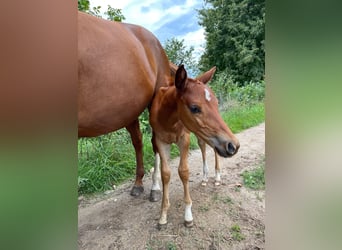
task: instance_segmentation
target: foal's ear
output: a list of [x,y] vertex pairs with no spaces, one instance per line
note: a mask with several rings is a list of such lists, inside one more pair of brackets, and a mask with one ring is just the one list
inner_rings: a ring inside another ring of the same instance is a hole
[[184,65],[180,65],[177,70],[176,72],[175,79],[175,85],[177,89],[177,90],[182,92],[186,87],[187,75],[187,73],[184,67]]
[[216,66],[215,66],[208,71],[202,74],[201,76],[197,77],[197,79],[205,84],[211,80],[216,70]]

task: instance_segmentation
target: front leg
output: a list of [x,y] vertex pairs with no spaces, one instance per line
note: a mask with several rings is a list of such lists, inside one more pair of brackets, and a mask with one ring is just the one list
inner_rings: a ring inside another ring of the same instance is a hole
[[218,155],[214,150],[215,158],[215,184],[214,182],[215,186],[217,186],[221,185],[221,177],[220,172],[219,159]]
[[162,226],[167,224],[167,213],[170,206],[169,197],[169,183],[171,175],[171,173],[170,169],[168,165],[168,157],[170,149],[170,145],[165,143],[158,139],[156,139],[156,142],[160,156],[161,166],[161,175],[163,190],[162,198],[161,215],[159,221],[159,226]]
[[185,213],[184,217],[185,219],[185,226],[188,227],[192,227],[193,225],[193,218],[191,209],[192,203],[191,196],[190,198],[189,183],[189,174],[188,157],[190,141],[190,135],[189,133],[185,133],[180,139],[178,143],[177,142],[180,152],[180,161],[178,171],[183,184],[184,190]]

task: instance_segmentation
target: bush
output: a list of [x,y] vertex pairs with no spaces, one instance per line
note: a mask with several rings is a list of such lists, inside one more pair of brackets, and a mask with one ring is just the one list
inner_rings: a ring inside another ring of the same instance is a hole
[[240,104],[249,105],[254,104],[258,102],[263,101],[265,96],[265,81],[255,82],[251,82],[243,86],[239,86],[238,83],[234,82],[232,77],[226,73],[222,72],[217,75],[216,77],[210,84],[211,89],[213,90],[218,99],[220,103],[225,103],[234,101]]

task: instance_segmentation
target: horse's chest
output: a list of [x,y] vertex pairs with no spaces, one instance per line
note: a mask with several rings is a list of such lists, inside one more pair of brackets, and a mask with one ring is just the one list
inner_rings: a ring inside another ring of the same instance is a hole
[[164,142],[169,144],[173,143],[177,143],[179,140],[186,132],[184,125],[180,122],[177,122],[177,123],[171,126],[168,126],[164,127],[162,131],[160,131],[159,136]]

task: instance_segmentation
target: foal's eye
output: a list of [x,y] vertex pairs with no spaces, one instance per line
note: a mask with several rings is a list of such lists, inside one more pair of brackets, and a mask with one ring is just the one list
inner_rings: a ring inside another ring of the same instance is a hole
[[201,110],[199,106],[195,105],[190,105],[189,108],[191,112],[191,113],[196,114],[201,112]]

